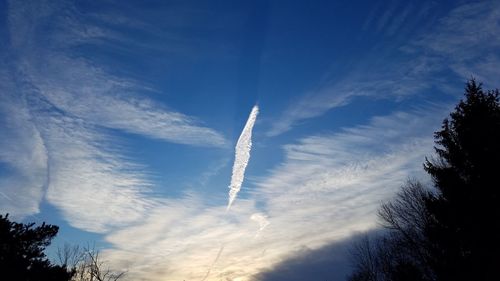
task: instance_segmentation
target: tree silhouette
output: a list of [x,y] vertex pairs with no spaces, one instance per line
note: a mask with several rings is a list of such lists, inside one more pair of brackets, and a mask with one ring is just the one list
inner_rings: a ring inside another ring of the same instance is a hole
[[68,271],[65,267],[52,264],[45,256],[44,251],[58,232],[58,227],[53,225],[48,225],[44,223],[40,226],[35,227],[34,223],[25,224],[9,221],[8,214],[4,216],[0,214],[0,275],[2,280],[31,281],[67,281],[71,279],[74,271]]
[[425,161],[424,168],[434,180],[434,190],[428,190],[415,182],[411,182],[398,193],[395,199],[383,205],[379,212],[382,224],[388,231],[387,235],[363,246],[358,246],[354,256],[355,270],[349,280],[498,280],[497,270],[500,265],[500,249],[497,232],[500,226],[499,182],[497,176],[500,166],[500,106],[498,90],[484,92],[481,87],[474,79],[466,83],[465,100],[460,101],[448,119],[444,120],[441,130],[435,133],[436,150],[436,158]]
[[428,250],[429,241],[425,235],[425,231],[429,216],[426,207],[426,199],[433,195],[416,181],[408,181],[390,202],[383,204],[379,211],[381,222],[387,231],[376,237],[367,237],[360,243],[356,244],[351,253],[353,260],[354,272],[348,279],[352,281],[413,280],[417,281],[428,280],[434,280],[433,273],[430,269],[429,264],[430,254]]
[[89,246],[82,248],[78,246],[72,246],[65,244],[64,247],[58,249],[57,255],[59,260],[59,263],[65,265],[67,269],[75,273],[70,281],[117,281],[121,279],[125,276],[126,271],[115,271],[110,269],[102,259],[98,250]]
[[495,273],[500,265],[498,239],[497,231],[500,227],[499,183],[498,176],[500,165],[500,107],[498,90],[484,92],[479,84],[472,80],[466,86],[465,100],[461,101],[450,115],[451,120],[445,119],[441,130],[435,133],[437,159],[425,161],[424,167],[433,179],[439,195],[428,198],[427,207],[432,216],[426,232],[433,244],[431,249],[433,258],[432,266],[439,280],[496,280]]

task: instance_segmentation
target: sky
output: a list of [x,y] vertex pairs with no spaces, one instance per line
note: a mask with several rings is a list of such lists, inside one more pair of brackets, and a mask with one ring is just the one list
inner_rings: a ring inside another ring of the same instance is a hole
[[61,245],[95,245],[111,268],[128,271],[124,280],[203,280],[265,281],[282,280],[343,280],[349,272],[348,248],[358,237],[379,231],[376,212],[381,203],[390,199],[409,178],[432,184],[422,168],[425,158],[433,155],[433,133],[462,96],[465,82],[473,76],[487,89],[500,87],[500,1],[361,1],[270,1],[85,1],[0,1],[0,211],[19,221],[57,224],[61,228],[48,253],[50,257]]

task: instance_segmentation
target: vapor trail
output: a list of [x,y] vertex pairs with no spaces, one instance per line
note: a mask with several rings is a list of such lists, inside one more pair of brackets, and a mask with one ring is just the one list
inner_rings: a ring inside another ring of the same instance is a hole
[[235,148],[235,158],[233,166],[229,195],[229,199],[228,203],[227,210],[229,210],[232,204],[241,188],[242,182],[243,184],[245,170],[249,161],[252,143],[251,139],[252,135],[252,130],[258,114],[259,110],[258,106],[256,104],[252,109],[248,119],[244,128],[239,138]]
[[200,281],[205,281],[208,276],[209,276],[212,269],[220,257],[222,252],[224,248],[224,246],[221,246],[217,255],[213,262],[209,268],[206,274],[202,280]]

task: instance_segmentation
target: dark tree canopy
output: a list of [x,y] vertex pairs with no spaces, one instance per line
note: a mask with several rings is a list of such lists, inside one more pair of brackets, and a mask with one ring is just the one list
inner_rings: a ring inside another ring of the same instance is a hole
[[499,183],[498,176],[500,165],[500,107],[498,90],[484,92],[479,84],[472,80],[466,86],[465,100],[461,101],[450,115],[450,120],[445,119],[441,130],[435,133],[437,159],[425,163],[424,168],[432,177],[439,192],[438,196],[429,199],[427,207],[434,217],[427,229],[429,238],[435,242],[431,253],[435,259],[433,267],[440,280],[493,280],[497,269],[500,265],[498,240],[500,225]]
[[358,249],[355,258],[355,271],[349,280],[500,280],[498,269],[500,265],[500,247],[498,231],[500,227],[500,211],[498,174],[500,170],[500,106],[498,90],[485,92],[474,79],[467,83],[465,90],[465,99],[460,101],[448,119],[444,120],[441,130],[435,133],[436,157],[425,161],[424,168],[434,180],[434,190],[426,189],[419,184],[411,182],[398,193],[395,199],[383,205],[379,213],[384,226],[389,231],[387,235]]
[[37,226],[33,223],[25,224],[13,222],[9,220],[8,215],[4,216],[0,214],[0,279],[8,281],[66,281],[71,279],[73,272],[66,270],[65,266],[54,265],[45,256],[44,251],[58,232],[58,227],[53,225],[44,224]]

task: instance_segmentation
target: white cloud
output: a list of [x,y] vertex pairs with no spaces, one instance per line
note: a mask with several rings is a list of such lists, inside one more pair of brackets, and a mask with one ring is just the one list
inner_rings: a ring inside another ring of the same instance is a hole
[[71,225],[88,231],[103,232],[114,226],[120,226],[134,221],[141,217],[151,203],[143,196],[150,186],[138,167],[133,165],[120,156],[120,150],[115,144],[113,152],[106,147],[110,140],[92,125],[83,120],[56,110],[38,93],[34,85],[25,81],[16,88],[7,88],[8,83],[2,83],[0,113],[2,122],[0,126],[6,135],[0,142],[0,160],[6,167],[7,171],[0,181],[1,212],[9,212],[17,219],[38,213],[40,202],[45,198],[61,210],[63,216]]
[[[433,87],[446,88],[443,84],[443,71],[448,73],[450,69],[462,79],[463,83],[473,75],[488,85],[495,82],[499,73],[498,69],[492,68],[489,62],[498,60],[500,24],[500,4],[494,0],[461,5],[452,10],[427,32],[406,43],[399,47],[400,53],[391,53],[392,57],[399,56],[399,60],[394,61],[378,52],[376,58],[363,59],[354,70],[339,77],[332,77],[329,82],[305,94],[298,102],[291,104],[269,131],[268,136],[276,136],[293,128],[296,124],[308,119],[320,116],[332,109],[349,104],[355,97],[366,96],[376,99],[388,98],[399,99],[421,93],[425,89]],[[423,3],[423,14],[428,9],[429,3]],[[382,27],[386,25],[382,17],[378,24]],[[400,16],[403,22],[406,10]],[[389,15],[393,12],[389,9],[385,14]],[[400,20],[394,19],[394,24]]]
[[94,39],[112,36],[107,31],[82,23],[69,3],[55,2],[36,2],[30,3],[13,1],[9,3],[8,24],[11,45],[2,56],[7,63],[0,68],[2,75],[0,94],[2,121],[1,125],[7,136],[1,140],[0,163],[9,174],[1,177],[0,186],[2,212],[7,211],[21,218],[38,212],[40,202],[45,198],[60,211],[69,224],[88,231],[101,232],[135,222],[156,203],[147,196],[150,185],[144,170],[126,158],[108,129],[116,129],[152,138],[184,144],[219,147],[225,145],[226,140],[220,133],[202,125],[195,118],[169,109],[160,103],[144,97],[144,93],[154,91],[134,80],[112,74],[87,59],[75,54],[72,50],[75,44],[98,44]]
[[[395,73],[403,70],[399,69],[393,73],[395,75],[388,80],[386,73],[382,76],[376,74],[364,76],[358,73],[354,73],[338,82],[322,87],[318,90],[309,92],[296,103],[290,105],[283,115],[273,124],[270,131],[268,131],[268,136],[275,136],[285,132],[293,128],[298,122],[323,115],[331,109],[343,106],[348,104],[356,97],[367,96],[378,99],[390,97],[399,98],[413,95],[429,86],[423,84],[418,78],[421,76],[411,77],[405,77]],[[379,96],[380,93],[384,93],[384,96]]]
[[50,159],[47,171],[49,178],[46,198],[49,202],[58,207],[71,225],[88,231],[99,232],[107,231],[111,227],[121,226],[141,218],[151,203],[143,196],[148,190],[149,184],[141,173],[141,169],[129,163],[117,154],[118,150],[110,151],[103,145],[104,141],[103,136],[99,134],[89,126],[77,119],[59,115],[38,116],[37,121],[45,124],[41,130],[45,141]]
[[259,110],[257,105],[253,107],[251,112],[245,125],[237,142],[235,149],[235,155],[230,186],[229,197],[227,209],[229,210],[239,191],[244,180],[245,171],[248,164],[250,158],[250,154],[252,143],[252,132]]
[[118,129],[145,136],[178,143],[208,146],[223,146],[226,142],[223,136],[217,132],[209,128],[197,125],[195,118],[174,111],[168,110],[163,106],[139,95],[132,93],[139,90],[142,86],[134,82],[112,76],[97,68],[90,66],[86,61],[65,58],[54,55],[39,69],[29,67],[26,72],[41,92],[53,105],[62,110],[95,125]]
[[482,51],[493,51],[500,47],[500,39],[497,35],[500,30],[500,24],[498,21],[500,17],[500,4],[495,1],[480,1],[459,6],[448,13],[448,15],[439,20],[439,23],[432,32],[424,35],[416,40],[413,44],[429,51],[433,51],[440,55],[444,55],[456,61],[463,61],[479,58]]
[[[424,155],[430,152],[432,145],[431,132],[441,110],[425,110],[408,113],[399,112],[390,116],[374,118],[369,125],[345,129],[339,133],[305,138],[296,143],[285,146],[286,157],[284,163],[271,172],[269,176],[258,182],[251,198],[242,199],[227,213],[224,206],[212,206],[195,195],[179,199],[149,198],[144,192],[149,186],[137,167],[132,167],[116,153],[110,154],[105,145],[109,140],[92,125],[77,117],[48,110],[50,104],[30,97],[31,113],[27,129],[38,123],[41,127],[39,135],[48,154],[49,188],[46,198],[62,210],[64,215],[73,226],[92,231],[107,232],[106,239],[114,246],[103,253],[116,268],[127,268],[131,279],[155,280],[167,277],[171,279],[202,279],[210,269],[207,280],[239,277],[243,280],[251,280],[252,276],[284,260],[297,250],[304,248],[317,248],[348,235],[353,231],[363,230],[373,226],[374,211],[382,200],[386,198],[410,175],[419,175]],[[33,167],[22,164],[23,169],[31,171]],[[213,262],[220,251],[218,262]],[[42,164],[40,171],[47,171]],[[19,140],[29,140],[25,136]]]
[[251,215],[250,219],[258,223],[259,225],[259,229],[256,234],[255,237],[257,238],[260,234],[270,223],[266,215],[265,215],[261,213],[255,213]]
[[[149,101],[130,100],[130,88],[141,87],[133,82],[108,75],[102,70],[90,66],[88,62],[52,55],[45,72],[35,64],[24,66],[22,73],[39,100],[32,110],[38,110],[34,122],[40,125],[41,137],[47,147],[50,179],[47,199],[61,209],[67,220],[75,226],[91,231],[106,232],[106,239],[113,247],[102,252],[114,267],[129,269],[129,279],[155,280],[166,278],[173,280],[200,280],[210,272],[206,280],[233,279],[251,280],[254,275],[282,261],[298,250],[305,248],[317,248],[347,236],[352,232],[374,227],[374,210],[410,175],[419,173],[424,155],[430,151],[432,146],[431,132],[436,114],[425,115],[425,111],[410,114],[400,112],[390,116],[374,118],[370,124],[345,130],[339,133],[305,138],[296,143],[285,146],[286,157],[284,163],[258,182],[250,198],[242,199],[226,214],[224,205],[216,206],[195,197],[176,199],[149,198],[145,192],[149,186],[140,169],[121,159],[120,152],[111,154],[106,144],[111,140],[99,130],[102,125],[155,137],[152,132],[138,132],[142,126],[147,126],[161,120],[164,113]],[[132,116],[149,114],[153,116],[130,120],[132,125],[121,123],[124,111],[130,111]],[[330,100],[330,104],[340,104],[350,97]],[[121,109],[112,112],[107,107]],[[371,86],[360,84],[361,89]],[[174,115],[173,119],[186,117]],[[213,262],[220,253],[217,263]],[[118,89],[126,89],[122,94]]]
[[11,87],[12,83],[6,73],[2,73],[0,81],[0,128],[2,131],[2,138],[0,138],[0,164],[3,169],[7,171],[0,179],[0,200],[1,212],[9,212],[14,219],[18,219],[28,215],[32,215],[39,212],[39,203],[43,197],[45,192],[47,179],[47,152],[43,141],[35,125],[30,121],[32,117],[24,99],[16,94],[19,93]]
[[[425,155],[430,155],[432,148],[432,132],[442,118],[440,109],[427,109],[410,113],[397,112],[389,116],[373,118],[369,124],[326,134],[307,137],[284,147],[285,157],[284,162],[255,184],[249,198],[241,198],[228,213],[225,205],[215,205],[193,195],[175,199],[148,197],[149,184],[141,169],[123,157],[124,151],[107,146],[114,139],[103,133],[103,126],[174,142],[202,145],[221,145],[225,141],[217,132],[199,125],[190,117],[167,109],[151,100],[143,99],[140,94],[146,87],[133,81],[112,75],[86,60],[53,53],[36,51],[33,36],[36,31],[35,25],[16,26],[26,14],[23,4],[13,4],[11,24],[23,32],[23,38],[14,39],[23,58],[16,66],[16,76],[24,86],[22,96],[0,96],[2,114],[13,119],[5,119],[12,139],[4,140],[0,152],[3,162],[14,168],[27,185],[13,190],[0,186],[8,199],[23,191],[23,198],[2,202],[23,204],[24,209],[13,207],[31,213],[38,212],[38,203],[45,191],[43,186],[48,184],[47,199],[58,208],[72,225],[86,230],[105,233],[105,238],[113,246],[102,253],[114,267],[129,269],[129,280],[200,280],[207,276],[207,280],[233,279],[252,280],[254,275],[283,261],[298,250],[306,248],[315,249],[359,231],[373,227],[375,212],[381,201],[387,199],[410,176],[423,177],[421,166]],[[277,125],[276,133],[285,130],[297,121],[317,116],[332,108],[348,103],[353,96],[368,95],[387,89],[399,95],[416,92],[420,87],[418,77],[379,81],[378,76],[363,80],[353,88],[354,75],[346,79],[343,87],[330,86],[311,94],[311,103],[305,100]],[[426,60],[421,59],[422,66],[415,66],[411,71],[426,73]],[[32,21],[42,20],[51,13],[41,10],[40,16]],[[88,32],[93,39],[105,33]],[[333,95],[339,88],[341,95]],[[13,114],[18,108],[21,114]]]
[[494,69],[490,66],[500,59],[498,53],[500,46],[500,39],[498,35],[500,32],[500,4],[496,1],[485,1],[462,5],[451,11],[449,15],[440,20],[440,23],[432,33],[426,34],[421,38],[412,44],[413,47],[424,49],[428,55],[437,57],[441,59],[438,63],[449,66],[455,73],[463,79],[469,79],[474,76],[481,81],[494,87],[500,73],[498,68]]
[[[57,108],[93,124],[168,141],[185,144],[208,146],[223,146],[226,142],[225,138],[214,130],[203,126],[194,118],[169,109],[160,103],[144,97],[144,93],[151,93],[153,90],[139,82],[125,77],[120,77],[108,72],[98,65],[80,55],[76,55],[73,50],[75,45],[91,44],[98,45],[103,43],[95,38],[104,40],[119,37],[111,31],[81,20],[72,12],[74,8],[70,5],[59,2],[44,3],[26,3],[10,3],[9,16],[9,26],[12,45],[11,52],[16,53],[20,59],[16,62],[19,73],[25,79],[36,86],[40,93]],[[50,19],[50,26],[45,30],[38,30],[38,26],[43,26]],[[43,43],[37,40],[43,32]],[[43,13],[38,14],[38,7]],[[32,21],[25,21],[29,17]]]
[[[388,116],[375,117],[369,124],[345,129],[336,133],[307,137],[294,144],[285,145],[285,161],[256,183],[249,198],[241,199],[232,207],[231,212],[225,212],[225,206],[216,206],[196,197],[164,200],[151,210],[143,221],[109,234],[106,239],[114,246],[105,251],[105,255],[116,267],[129,269],[129,279],[160,280],[201,280],[210,272],[206,279],[253,280],[253,276],[265,269],[270,268],[302,249],[315,249],[344,238],[355,232],[375,227],[375,215],[380,202],[390,197],[409,176],[427,180],[422,171],[423,158],[432,152],[432,131],[438,127],[443,107],[417,110],[410,113],[398,112]],[[213,262],[219,254],[218,262]]]

